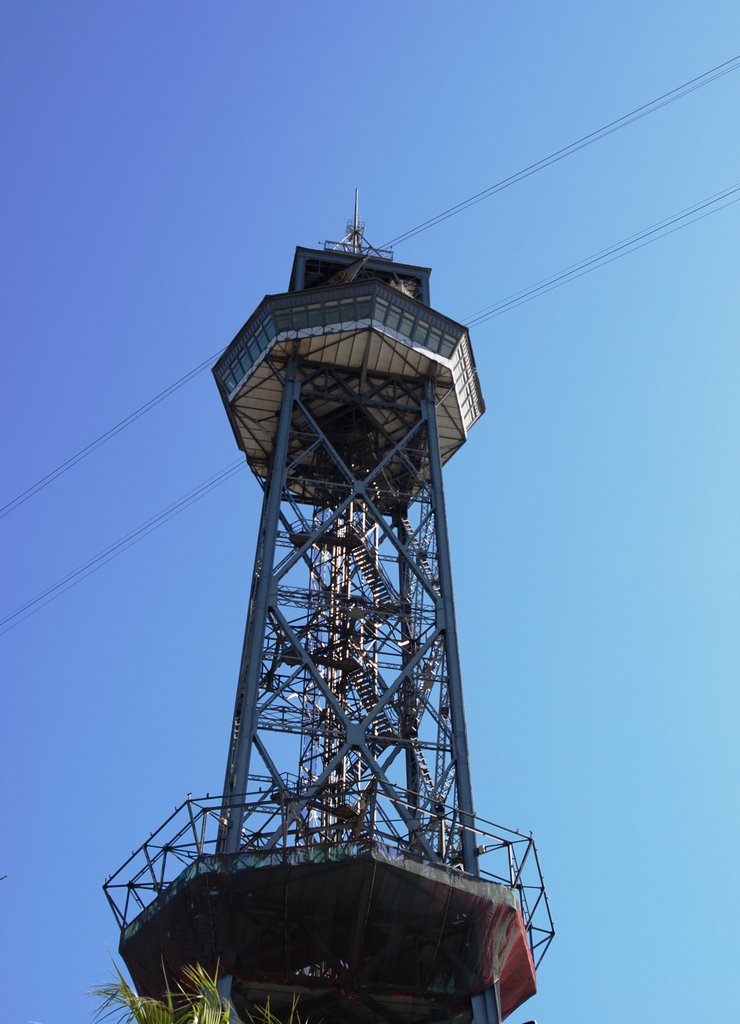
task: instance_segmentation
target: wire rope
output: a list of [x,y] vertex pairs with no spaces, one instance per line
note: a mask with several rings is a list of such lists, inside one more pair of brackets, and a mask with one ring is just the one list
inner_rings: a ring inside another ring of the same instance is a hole
[[[486,321],[579,277],[703,219],[740,201],[740,182],[674,214],[627,238],[592,255],[539,282],[471,315],[467,325],[479,325]],[[8,632],[120,554],[222,484],[247,464],[240,458],[229,464],[174,502],[30,599],[0,620],[0,637]]]
[[740,182],[672,215],[541,280],[492,304],[477,311],[462,321],[469,327],[477,326],[503,313],[629,254],[732,205],[740,200]]
[[[547,167],[711,83],[740,67],[740,54],[731,58],[631,111],[530,165],[437,214],[385,243],[384,248],[396,246]],[[0,520],[8,515],[133,423],[201,373],[222,353],[220,349],[121,420],[0,507]]]
[[723,63],[655,98],[558,150],[422,222],[385,243],[382,248],[388,249],[400,244],[499,192],[604,138],[711,83],[740,68],[740,55],[736,55]]
[[0,619],[0,637],[70,589],[87,578],[114,558],[118,556],[225,482],[247,464],[240,458],[230,463],[169,505],[114,542]]
[[202,372],[220,355],[222,350],[204,360],[181,377],[93,440],[0,508],[0,519],[4,518],[79,462],[133,423],[182,387]]

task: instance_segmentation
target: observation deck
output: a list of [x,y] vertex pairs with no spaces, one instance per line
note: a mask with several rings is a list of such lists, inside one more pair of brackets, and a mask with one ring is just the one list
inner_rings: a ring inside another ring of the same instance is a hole
[[[370,279],[344,284],[335,284],[265,297],[215,365],[214,373],[238,444],[258,477],[265,478],[270,467],[284,387],[273,367],[295,352],[305,368],[324,367],[361,373],[349,387],[358,391],[368,380],[393,377],[402,381],[433,377],[437,401],[437,423],[442,463],[446,462],[465,441],[469,430],[485,410],[467,329],[381,280]],[[391,439],[396,439],[403,428],[396,409],[367,405],[366,417]],[[337,406],[337,398],[327,394],[325,400],[313,402],[312,412],[320,421]]]
[[[379,832],[375,840],[314,846],[296,845],[295,813],[289,803],[274,804],[263,832],[251,835],[238,854],[217,853],[217,831],[223,812],[223,797],[186,800],[103,886],[121,929],[120,951],[140,993],[160,997],[164,978],[177,978],[182,967],[194,961],[232,976],[231,998],[243,1020],[268,998],[275,1014],[287,1017],[297,995],[302,1018],[315,1015],[335,1024],[375,1024],[379,1019],[414,1024],[435,1021],[470,1024],[470,998],[497,980],[504,1018],[536,991],[535,970],[555,934],[533,837],[477,819],[472,827],[481,860],[480,877],[427,860]],[[255,810],[264,808],[269,793],[256,792],[241,799]],[[266,838],[280,820],[282,841],[269,848]]]

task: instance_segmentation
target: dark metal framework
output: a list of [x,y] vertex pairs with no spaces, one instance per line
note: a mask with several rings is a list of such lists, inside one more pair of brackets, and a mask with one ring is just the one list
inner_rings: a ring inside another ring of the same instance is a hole
[[[266,481],[253,587],[224,790],[227,806],[220,850],[235,853],[249,836],[263,833],[263,821],[272,815],[275,801],[290,808],[295,843],[340,843],[372,838],[380,827],[405,849],[476,874],[477,852],[470,826],[474,815],[456,633],[433,380],[376,376],[325,364],[310,366],[294,357],[271,367],[284,389],[271,473]],[[251,789],[251,767],[272,780],[260,805],[243,814],[234,806],[233,795]],[[263,839],[267,846],[279,843],[278,828]]]
[[[186,801],[104,885],[121,930],[121,951],[140,991],[157,994],[161,971],[201,958],[223,965],[226,988],[248,1015],[255,999],[285,999],[298,988],[312,999],[343,1000],[326,1019],[362,1024],[426,1024],[445,1012],[453,1024],[496,1024],[536,990],[535,970],[555,933],[533,838],[475,818],[456,627],[442,469],[484,410],[467,331],[428,307],[428,269],[395,265],[365,243],[357,206],[336,259],[362,258],[327,279],[326,266],[308,268],[309,251],[298,252],[289,294],[266,297],[213,369],[235,436],[264,492],[255,563],[222,795]],[[365,909],[360,919],[351,900],[361,893]],[[404,956],[416,973],[403,975]]]
[[354,209],[354,218],[347,222],[345,236],[339,241],[325,241],[324,249],[358,254],[362,253],[369,254],[391,261],[393,257],[393,249],[378,249],[369,244],[364,236],[365,222],[359,219],[359,193],[355,188]]
[[[186,869],[204,857],[217,852],[223,819],[223,797],[207,796],[185,800],[104,884],[104,891],[124,937],[143,912],[179,878]],[[479,874],[482,879],[510,887],[516,892],[535,965],[539,965],[554,936],[554,929],[547,895],[542,877],[538,853],[534,838],[477,817],[469,828],[479,856]],[[296,864],[310,857],[309,849],[294,846],[294,815],[287,804],[276,801],[262,833],[252,834],[241,850],[258,855],[262,864],[268,855],[272,863]],[[253,778],[259,787],[252,792],[234,798],[241,811],[265,813],[264,793],[270,789],[271,778]],[[342,852],[359,851],[379,845],[387,849],[394,849],[394,831],[379,829],[373,841],[357,841],[343,845]],[[279,829],[280,841],[268,849],[265,840]],[[331,843],[330,847],[336,851],[342,845]],[[403,804],[404,796],[400,792],[396,799]],[[447,812],[452,818],[456,809],[448,808]]]

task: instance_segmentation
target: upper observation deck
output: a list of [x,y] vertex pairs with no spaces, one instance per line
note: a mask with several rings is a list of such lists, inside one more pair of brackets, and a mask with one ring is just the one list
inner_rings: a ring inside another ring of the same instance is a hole
[[[348,403],[382,378],[403,381],[433,379],[437,403],[437,419],[442,460],[446,462],[465,441],[470,428],[485,411],[467,328],[426,305],[429,294],[429,269],[400,264],[381,257],[298,248],[296,252],[289,292],[266,296],[218,360],[213,371],[228,412],[238,444],[259,477],[268,474],[285,381],[278,369],[294,354],[305,371],[324,364],[346,372]],[[385,409],[380,427],[394,434],[393,410]],[[380,415],[368,408],[368,417]]]

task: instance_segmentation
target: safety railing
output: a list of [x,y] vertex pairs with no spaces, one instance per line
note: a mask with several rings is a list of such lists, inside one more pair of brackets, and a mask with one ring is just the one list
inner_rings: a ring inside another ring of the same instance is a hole
[[[219,835],[230,809],[222,796],[207,796],[199,798],[188,797],[130,856],[104,883],[105,894],[122,931],[128,926],[193,863],[204,856],[218,852]],[[420,853],[412,838],[405,844],[395,826],[403,826],[400,817],[397,823],[387,818],[374,829],[372,836],[334,842],[306,842],[306,827],[299,828],[289,800],[274,798],[267,785],[261,790],[230,798],[233,810],[244,815],[243,842],[238,854],[255,853],[254,864],[286,864],[356,855],[377,847],[420,862],[436,863]],[[466,815],[454,808],[445,807],[445,819],[457,822],[456,829],[474,832],[480,879],[508,887],[516,893],[535,965],[539,965],[554,936],[554,926],[534,837],[478,818],[466,824]],[[441,869],[463,872],[462,865],[439,862]],[[395,800],[402,804],[409,794],[396,793]],[[254,778],[255,783],[271,781]]]

